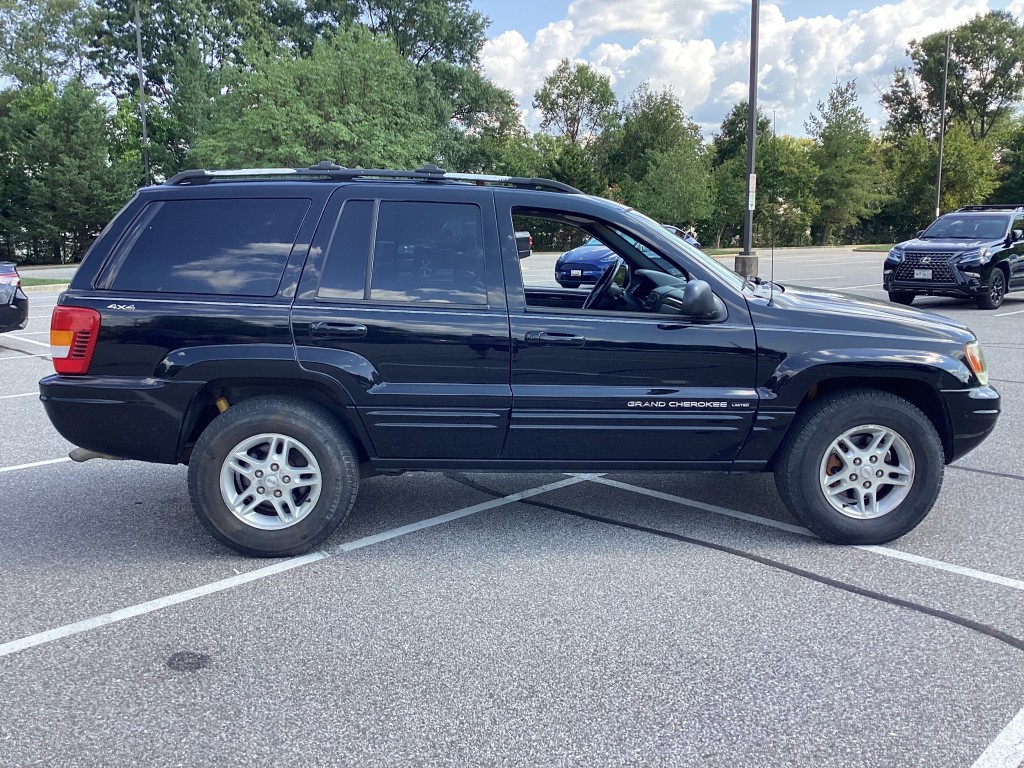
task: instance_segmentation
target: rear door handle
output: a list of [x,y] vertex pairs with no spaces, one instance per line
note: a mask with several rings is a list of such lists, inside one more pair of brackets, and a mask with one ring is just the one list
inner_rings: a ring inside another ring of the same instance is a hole
[[361,338],[367,335],[367,327],[362,324],[334,323],[330,322],[316,322],[311,324],[310,329],[310,334],[317,337],[332,338]]
[[586,340],[584,336],[568,333],[531,331],[525,334],[525,341],[527,345],[538,346],[564,346],[581,347],[585,345]]
[[685,323],[668,322],[658,323],[657,327],[662,330],[676,330],[685,329],[691,327],[691,324]]

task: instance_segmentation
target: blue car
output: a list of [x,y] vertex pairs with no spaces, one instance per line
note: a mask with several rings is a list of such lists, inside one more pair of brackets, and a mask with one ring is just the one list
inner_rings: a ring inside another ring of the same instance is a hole
[[[576,288],[583,284],[594,284],[611,264],[618,258],[617,254],[596,238],[591,238],[582,245],[561,255],[555,263],[555,278],[559,285],[565,288]],[[700,243],[682,229],[669,225],[661,225],[666,229],[696,248],[700,248]]]

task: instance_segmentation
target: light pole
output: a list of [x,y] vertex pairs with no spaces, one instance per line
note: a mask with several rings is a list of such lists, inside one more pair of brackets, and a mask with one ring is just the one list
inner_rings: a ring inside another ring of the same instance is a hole
[[753,247],[753,222],[756,192],[756,176],[755,165],[757,122],[757,88],[759,0],[752,0],[749,86],[747,138],[747,178],[746,191],[747,195],[744,218],[743,249],[735,260],[735,272],[744,276],[758,274],[758,259]]
[[941,191],[945,125],[949,60],[950,56],[951,36],[947,32],[946,39],[943,83],[941,103],[940,124],[938,139],[938,158],[936,188],[936,195],[935,218],[939,217],[941,213]]
[[141,23],[139,0],[135,0],[134,6],[135,18],[135,27],[137,50],[137,69],[140,92],[140,104],[142,139],[142,149],[144,168],[144,179],[147,186],[151,183],[149,148],[145,88],[145,79],[142,56]]

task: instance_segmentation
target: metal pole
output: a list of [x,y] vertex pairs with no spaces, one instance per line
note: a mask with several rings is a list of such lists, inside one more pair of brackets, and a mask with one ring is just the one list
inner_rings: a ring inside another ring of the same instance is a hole
[[749,81],[748,114],[746,207],[744,219],[743,250],[735,259],[735,271],[741,275],[756,275],[758,271],[758,260],[753,247],[753,230],[754,204],[756,192],[756,182],[755,163],[757,128],[757,88],[759,0],[752,0],[751,19],[750,66]]
[[147,187],[151,182],[149,148],[145,87],[145,78],[143,66],[142,51],[141,22],[139,1],[135,0],[134,6],[135,16],[135,26],[137,50],[137,66],[140,94],[140,103],[142,138],[142,148],[144,167],[144,179]]
[[946,38],[944,71],[941,104],[940,125],[938,140],[938,161],[936,187],[936,196],[935,217],[939,218],[941,211],[941,192],[946,109],[949,61],[950,55],[951,35],[947,33]]

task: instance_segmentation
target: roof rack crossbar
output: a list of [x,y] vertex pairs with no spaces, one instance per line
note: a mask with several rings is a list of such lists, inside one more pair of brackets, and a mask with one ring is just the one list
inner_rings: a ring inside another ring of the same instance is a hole
[[170,186],[206,184],[217,180],[228,181],[271,179],[315,179],[338,180],[405,179],[411,180],[468,182],[480,185],[506,186],[523,189],[556,191],[571,194],[583,194],[580,190],[558,181],[537,178],[461,173],[449,173],[434,164],[427,165],[415,170],[367,169],[340,167],[327,159],[307,168],[263,168],[220,170],[213,171],[200,169],[182,171],[168,179],[164,184]]
[[957,212],[990,211],[1012,211],[1024,209],[1024,205],[1018,204],[993,204],[989,205],[974,205],[962,206],[956,210]]

